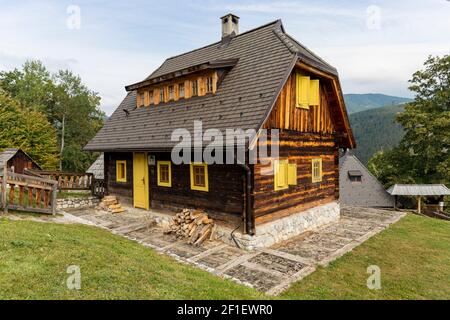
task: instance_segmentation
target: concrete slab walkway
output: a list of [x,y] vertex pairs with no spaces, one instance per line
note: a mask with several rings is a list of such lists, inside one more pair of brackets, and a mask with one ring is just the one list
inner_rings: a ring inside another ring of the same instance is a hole
[[69,213],[77,217],[76,221],[83,221],[109,230],[114,233],[136,241],[146,246],[173,257],[179,261],[193,265],[218,275],[252,287],[271,295],[277,295],[290,286],[293,282],[297,281],[314,272],[317,265],[324,266],[348,252],[403,217],[405,213],[367,208],[347,207],[342,209],[341,218],[338,222],[278,244],[271,248],[247,251],[216,241],[210,241],[199,247],[195,247],[182,240],[178,239],[173,235],[165,235],[162,229],[156,225],[151,215],[143,211],[139,213],[112,214],[92,209],[76,211]]

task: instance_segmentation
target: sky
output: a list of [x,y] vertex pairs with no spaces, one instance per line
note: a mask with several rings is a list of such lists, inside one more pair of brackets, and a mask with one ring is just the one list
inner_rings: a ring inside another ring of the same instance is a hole
[[127,1],[86,0],[54,1],[0,0],[0,70],[10,70],[20,67],[27,59],[40,59],[52,72],[60,69],[69,69],[80,76],[85,84],[101,96],[101,109],[110,115],[126,95],[124,86],[143,80],[167,58],[220,40],[221,34],[220,17],[227,13],[232,12],[240,17],[240,32],[248,30],[281,18],[286,31],[295,38],[338,69],[344,93],[380,93],[399,96],[413,97],[408,90],[408,81],[413,73],[421,68],[428,55],[450,54],[450,0],[374,1],[296,1],[289,0],[245,1],[170,0],[158,1],[131,0]]

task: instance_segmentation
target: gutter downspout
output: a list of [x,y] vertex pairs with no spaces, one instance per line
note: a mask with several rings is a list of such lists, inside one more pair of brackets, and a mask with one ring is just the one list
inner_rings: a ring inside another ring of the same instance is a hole
[[246,182],[246,190],[245,194],[246,198],[245,213],[245,234],[254,235],[255,235],[255,228],[253,218],[253,214],[251,198],[252,185],[251,184],[252,173],[250,168],[248,165],[244,164],[238,164],[239,166],[243,168],[245,172]]

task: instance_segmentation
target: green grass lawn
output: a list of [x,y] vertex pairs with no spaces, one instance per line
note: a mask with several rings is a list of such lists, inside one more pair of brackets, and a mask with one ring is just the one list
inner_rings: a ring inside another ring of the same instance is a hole
[[[263,296],[250,288],[244,287],[195,268],[177,262],[173,259],[155,252],[136,243],[97,228],[79,225],[59,225],[51,223],[41,223],[26,221],[11,221],[0,219],[0,299],[246,299],[263,298]],[[71,275],[66,273],[67,268],[72,265],[80,266],[82,281],[80,290],[68,290],[66,284],[66,279]]]
[[[0,299],[217,299],[254,299],[267,297],[251,289],[175,261],[171,258],[157,253],[138,244],[100,229],[78,225],[61,225],[0,219]],[[450,299],[450,222],[410,215],[325,268],[321,268],[310,276],[295,284],[280,296],[286,299]],[[81,267],[82,290],[68,290],[66,286],[67,267],[71,265],[77,265]],[[370,290],[365,286],[368,275],[365,271],[369,265],[378,265],[381,269],[381,290]]]

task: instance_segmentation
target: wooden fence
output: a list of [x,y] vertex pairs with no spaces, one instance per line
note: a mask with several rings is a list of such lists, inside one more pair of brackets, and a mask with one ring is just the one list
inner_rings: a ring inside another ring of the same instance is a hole
[[52,214],[56,214],[57,182],[55,181],[35,176],[14,173],[4,170],[0,170],[0,180],[1,184],[0,193],[1,204],[0,205],[4,212],[7,213],[8,209],[22,211]]
[[54,171],[36,171],[27,169],[25,172],[28,175],[33,175],[56,181],[57,181],[59,191],[60,190],[92,190],[93,186],[94,180],[93,174],[89,173],[77,173]]

